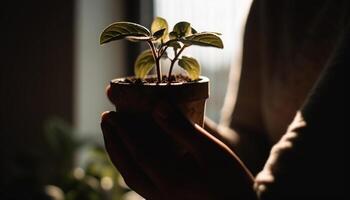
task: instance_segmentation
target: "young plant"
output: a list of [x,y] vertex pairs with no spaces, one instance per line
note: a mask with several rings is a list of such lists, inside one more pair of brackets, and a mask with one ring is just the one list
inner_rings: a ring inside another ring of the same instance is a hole
[[[160,60],[163,58],[170,60],[170,66],[167,79],[170,84],[171,81],[171,77],[174,65],[178,60],[178,65],[184,69],[188,74],[189,78],[192,80],[198,80],[200,73],[200,66],[197,60],[191,57],[184,56],[180,57],[184,49],[192,45],[205,46],[210,47],[223,48],[223,43],[219,36],[219,33],[209,32],[198,32],[192,27],[190,23],[183,21],[178,23],[174,26],[172,31],[169,32],[167,21],[160,17],[156,17],[151,26],[151,31],[141,25],[130,22],[116,22],[105,28],[100,37],[100,44],[104,44],[115,40],[126,39],[135,42],[147,42],[150,48],[140,53],[136,60],[134,67],[135,77],[141,79],[145,78],[154,66],[156,66],[157,76],[157,82],[162,83],[162,76]],[[167,51],[171,47],[174,53],[170,58]]]

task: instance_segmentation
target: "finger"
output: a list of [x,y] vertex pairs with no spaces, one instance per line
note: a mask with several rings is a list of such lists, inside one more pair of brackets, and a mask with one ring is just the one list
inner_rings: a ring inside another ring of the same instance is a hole
[[184,145],[193,152],[198,151],[203,152],[208,150],[208,146],[212,146],[213,143],[217,143],[222,144],[222,143],[202,128],[199,126],[193,123],[175,106],[166,102],[162,102],[157,105],[152,113],[156,123],[168,134],[173,138],[178,141]]
[[142,170],[132,158],[127,150],[121,140],[116,133],[118,131],[111,124],[117,123],[112,116],[112,112],[104,112],[102,115],[101,126],[105,143],[106,149],[113,163],[119,171],[125,180],[129,187],[136,191],[141,195],[145,197],[150,197],[156,192],[155,186],[149,178]]
[[121,131],[118,132],[120,137],[133,158],[144,170],[151,178],[151,179],[159,188],[168,188],[177,184],[180,180],[184,181],[184,176],[187,176],[186,172],[194,168],[195,163],[191,162],[190,155],[187,155],[186,159],[187,159],[186,167],[179,158],[184,156],[185,152],[184,147],[175,142],[165,134],[163,134],[161,129],[156,125],[150,116],[140,114],[132,115],[129,113],[117,113],[116,116],[121,123],[118,127]]
[[[162,102],[155,109],[153,113],[154,118],[157,123],[163,130],[167,134],[184,145],[193,152],[193,155],[197,158],[199,163],[207,169],[209,174],[211,170],[218,174],[222,173],[231,172],[234,168],[232,176],[240,176],[244,173],[251,181],[252,177],[248,170],[234,153],[223,143],[199,126],[188,120],[181,111],[174,106],[168,103]],[[243,173],[236,173],[237,169]]]
[[109,100],[112,104],[115,104],[115,99],[113,97],[111,86],[110,84],[106,87],[105,92],[106,90],[106,94]]

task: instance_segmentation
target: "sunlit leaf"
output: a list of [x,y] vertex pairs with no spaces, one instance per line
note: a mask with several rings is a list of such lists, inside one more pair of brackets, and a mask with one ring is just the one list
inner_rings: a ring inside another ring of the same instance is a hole
[[[158,38],[162,38],[163,41],[166,41],[168,38],[168,25],[167,21],[163,18],[159,17],[156,17],[153,21],[151,27],[151,29],[152,35],[158,39]],[[159,31],[163,29],[165,29],[163,33],[160,37],[156,36],[156,33],[159,34]]]
[[190,23],[186,22],[182,21],[184,22],[179,22],[174,26],[173,31],[174,32],[177,34],[177,37],[183,37],[191,35],[191,31],[192,31]]
[[178,62],[179,66],[185,70],[188,74],[191,80],[197,80],[199,78],[200,72],[200,66],[197,60],[191,57],[182,56],[182,57]]
[[155,61],[151,50],[145,50],[138,56],[134,65],[134,71],[137,78],[144,78],[150,71],[154,66],[155,65]]
[[172,40],[177,39],[178,35],[176,32],[173,31],[169,33],[169,39]]
[[223,48],[223,43],[220,37],[215,34],[211,33],[198,33],[191,35],[181,40],[185,45],[192,45],[207,46],[219,48]]
[[152,37],[148,36],[127,36],[126,38],[128,41],[135,42],[148,41],[152,39]]
[[222,34],[218,32],[201,32],[202,34],[206,33],[210,34],[214,34],[218,36],[221,36]]
[[193,28],[191,28],[191,33],[194,34],[198,32]]
[[151,34],[149,30],[143,26],[140,25],[135,23],[129,22],[117,22],[112,24],[105,28],[100,37],[100,44],[108,43],[108,42],[125,38],[131,36],[132,36],[135,41],[138,37],[142,38],[151,36]]

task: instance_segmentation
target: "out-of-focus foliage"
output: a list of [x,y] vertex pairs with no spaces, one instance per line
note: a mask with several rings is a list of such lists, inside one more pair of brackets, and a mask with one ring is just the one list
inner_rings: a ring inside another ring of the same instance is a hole
[[[48,122],[45,127],[47,138],[47,140],[52,157],[54,157],[58,167],[54,170],[58,173],[53,176],[50,184],[55,186],[61,190],[65,200],[122,200],[124,194],[130,190],[126,187],[119,184],[121,177],[115,168],[111,163],[104,149],[104,147],[88,138],[80,139],[77,138],[73,130],[64,122],[58,119],[55,119]],[[56,199],[60,199],[53,196],[56,194],[48,194]],[[78,160],[84,160],[78,164]]]
[[44,149],[39,152],[29,149],[14,158],[5,159],[5,169],[11,169],[11,171],[1,171],[0,198],[6,200],[11,199],[15,200],[19,199],[36,200],[132,200],[126,196],[132,191],[126,186],[118,172],[110,161],[102,145],[89,138],[78,138],[76,134],[69,124],[59,118],[52,118],[44,124],[42,145]]

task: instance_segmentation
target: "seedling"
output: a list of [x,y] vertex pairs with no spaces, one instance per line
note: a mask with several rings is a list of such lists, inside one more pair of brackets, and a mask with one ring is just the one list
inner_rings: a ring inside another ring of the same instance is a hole
[[[133,42],[147,42],[150,48],[140,53],[135,62],[134,67],[135,76],[139,79],[144,79],[153,68],[156,67],[157,77],[157,83],[162,83],[162,69],[160,59],[170,59],[170,64],[169,71],[166,81],[170,84],[174,65],[178,61],[178,65],[186,71],[190,80],[194,81],[199,79],[200,73],[200,63],[194,58],[181,55],[184,50],[190,46],[195,45],[209,47],[223,48],[223,43],[219,36],[221,35],[220,33],[210,32],[198,32],[192,27],[190,23],[185,21],[179,22],[174,26],[172,31],[169,31],[168,24],[166,20],[160,17],[156,17],[152,23],[150,31],[142,25],[130,22],[116,22],[105,28],[100,37],[100,44],[104,44],[115,40],[126,39]],[[173,51],[172,57],[166,52],[171,48]]]

